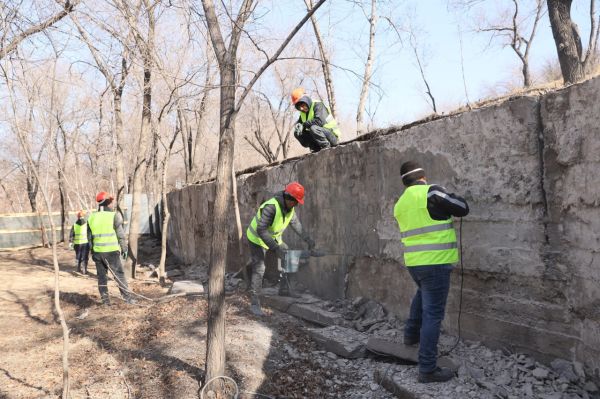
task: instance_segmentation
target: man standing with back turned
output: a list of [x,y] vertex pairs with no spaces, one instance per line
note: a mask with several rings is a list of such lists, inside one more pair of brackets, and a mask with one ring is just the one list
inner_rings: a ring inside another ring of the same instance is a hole
[[442,186],[427,184],[424,169],[414,161],[408,161],[401,165],[401,177],[406,188],[394,207],[394,215],[400,227],[401,239],[404,246],[404,260],[410,274],[418,288],[411,304],[409,319],[405,323],[404,340],[405,345],[414,345],[420,342],[418,355],[419,367],[418,381],[423,383],[448,381],[454,376],[453,372],[446,368],[437,367],[437,349],[441,325],[444,316],[450,281],[450,275],[454,265],[459,259],[456,235],[452,222],[452,216],[463,217],[469,213],[468,205],[464,199],[454,194],[448,193]]
[[131,297],[121,260],[127,260],[127,244],[123,227],[123,220],[120,214],[112,209],[114,197],[105,192],[101,192],[97,194],[96,199],[98,206],[97,212],[92,213],[88,220],[88,238],[91,244],[92,252],[92,258],[96,265],[98,280],[98,286],[103,305],[110,305],[108,286],[108,271],[110,270],[115,278],[122,296],[126,303],[135,305],[136,301]]

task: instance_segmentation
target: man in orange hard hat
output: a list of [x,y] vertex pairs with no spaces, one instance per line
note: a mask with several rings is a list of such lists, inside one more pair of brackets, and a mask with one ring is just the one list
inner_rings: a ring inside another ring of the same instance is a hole
[[76,273],[82,273],[83,275],[87,275],[87,268],[88,264],[90,247],[87,235],[87,222],[85,218],[86,214],[84,210],[77,211],[77,220],[73,225],[70,231],[69,242],[69,248],[75,250],[77,265]]
[[274,251],[278,258],[278,269],[280,273],[280,281],[279,294],[285,296],[292,296],[286,274],[282,272],[281,261],[285,256],[287,246],[282,239],[283,233],[289,224],[295,232],[308,244],[309,249],[314,249],[315,243],[303,229],[301,224],[295,214],[295,205],[304,203],[304,188],[299,182],[292,182],[270,199],[261,204],[256,214],[251,221],[246,231],[246,235],[250,245],[251,256],[250,263],[252,269],[251,286],[251,311],[258,316],[262,316],[259,297],[262,287],[262,282],[265,271],[265,255],[268,250]]
[[310,148],[311,152],[315,152],[338,145],[341,136],[341,132],[328,106],[320,101],[313,100],[307,95],[302,88],[297,88],[292,92],[291,99],[292,103],[299,112],[299,117],[294,129],[294,135],[303,147]]
[[107,283],[108,277],[108,271],[110,270],[115,278],[122,296],[126,303],[135,304],[136,302],[131,296],[132,292],[129,290],[126,278],[123,269],[121,259],[127,259],[127,244],[123,227],[123,220],[120,214],[112,209],[114,197],[105,192],[99,192],[96,197],[96,201],[98,206],[97,212],[92,213],[88,220],[88,238],[91,244],[92,252],[92,258],[96,264],[98,279],[98,286],[103,304],[110,305],[110,302]]

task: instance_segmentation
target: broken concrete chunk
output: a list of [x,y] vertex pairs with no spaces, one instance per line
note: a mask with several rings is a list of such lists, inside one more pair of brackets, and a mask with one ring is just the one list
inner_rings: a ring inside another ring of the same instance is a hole
[[397,398],[408,399],[417,399],[421,396],[417,394],[410,391],[405,387],[406,383],[404,379],[401,374],[397,376],[393,373],[390,373],[389,370],[384,370],[376,369],[373,375],[374,381],[391,393]]
[[549,371],[545,369],[538,367],[532,371],[532,374],[535,378],[540,379],[544,379],[548,377],[549,373]]
[[561,359],[556,359],[551,362],[551,366],[554,371],[562,378],[569,382],[576,382],[579,378],[575,372],[572,363],[568,361]]
[[339,324],[343,324],[344,320],[339,314],[327,311],[311,304],[304,304],[296,303],[291,305],[287,311],[290,314],[316,324],[324,326],[330,326]]
[[169,290],[168,294],[177,294],[182,293],[187,295],[202,294],[204,293],[204,289],[202,283],[198,281],[187,280],[175,281]]
[[183,275],[183,272],[179,269],[172,269],[174,270],[170,270],[166,271],[166,277],[168,278],[177,277]]
[[[406,346],[399,340],[395,340],[388,337],[378,336],[376,337],[370,337],[367,343],[367,350],[368,350],[376,354],[381,354],[388,355],[413,363],[418,363],[418,346]],[[446,357],[439,357],[437,363],[438,366],[448,368],[455,372],[458,372],[458,365],[450,359]]]
[[312,338],[326,350],[344,358],[357,358],[365,356],[365,348],[368,336],[354,330],[338,326],[332,326],[324,328],[307,329]]

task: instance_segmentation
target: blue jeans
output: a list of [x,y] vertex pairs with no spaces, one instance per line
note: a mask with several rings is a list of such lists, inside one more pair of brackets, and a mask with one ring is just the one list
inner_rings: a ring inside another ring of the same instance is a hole
[[404,335],[408,338],[420,338],[420,342],[418,358],[419,362],[419,372],[424,373],[430,373],[436,369],[437,353],[437,348],[442,320],[444,319],[446,303],[450,284],[450,275],[454,267],[449,264],[433,265],[406,267],[418,287],[417,291],[411,303],[410,314],[405,326]]

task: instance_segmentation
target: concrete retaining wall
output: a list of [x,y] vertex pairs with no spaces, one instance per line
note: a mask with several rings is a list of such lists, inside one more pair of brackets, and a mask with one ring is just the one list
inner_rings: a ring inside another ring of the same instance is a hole
[[[461,324],[463,337],[481,340],[490,345],[530,353],[545,361],[558,357],[581,361],[596,369],[600,369],[600,258],[598,254],[600,223],[600,126],[597,121],[600,110],[600,79],[595,80],[542,96],[526,96],[454,116],[446,117],[361,142],[354,142],[238,177],[239,196],[243,225],[247,225],[259,204],[290,181],[297,180],[306,187],[306,203],[298,211],[300,219],[322,248],[333,254],[313,261],[297,275],[316,294],[328,298],[366,296],[380,301],[401,317],[406,317],[414,286],[403,266],[398,228],[392,214],[393,206],[403,190],[399,170],[402,161],[416,159],[425,165],[429,180],[464,195],[471,205],[471,213],[462,223],[462,237],[464,268],[463,306]],[[172,215],[169,238],[170,250],[188,264],[209,262],[211,237],[210,216],[214,192],[214,182],[184,188],[168,195]],[[460,279],[458,270],[454,273],[445,327],[456,334]],[[229,268],[234,271],[246,260],[237,258],[235,222],[232,205],[229,234],[230,249]],[[301,244],[290,230],[284,237],[291,248]]]

